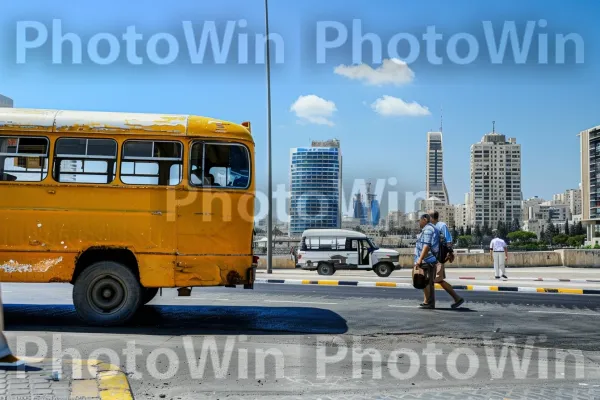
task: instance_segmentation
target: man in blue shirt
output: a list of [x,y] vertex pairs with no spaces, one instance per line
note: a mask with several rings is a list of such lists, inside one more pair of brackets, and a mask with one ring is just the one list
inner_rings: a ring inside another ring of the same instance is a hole
[[[418,222],[422,230],[417,240],[414,258],[415,266],[420,266],[426,263],[434,272],[435,276],[433,285],[429,285],[424,290],[424,302],[419,307],[429,309],[435,309],[435,283],[438,283],[451,295],[455,302],[451,307],[455,309],[459,307],[465,302],[454,290],[450,284],[445,281],[446,278],[443,264],[439,262],[437,258],[440,253],[440,230],[432,223],[433,221],[429,214],[423,214]],[[439,214],[435,211],[432,213],[439,218]]]

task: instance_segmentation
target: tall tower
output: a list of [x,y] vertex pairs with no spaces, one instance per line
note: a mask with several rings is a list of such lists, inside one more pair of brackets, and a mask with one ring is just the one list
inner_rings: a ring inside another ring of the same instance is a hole
[[426,198],[430,198],[434,197],[439,199],[443,204],[447,205],[449,202],[449,198],[446,186],[443,177],[443,156],[442,133],[441,131],[439,132],[427,132],[427,148],[426,171]]
[[494,122],[492,132],[484,135],[481,141],[472,145],[471,150],[470,170],[471,176],[470,212],[471,224],[481,226],[486,225],[492,228],[496,227],[498,222],[513,223],[515,219],[520,220],[522,216],[521,163],[521,145],[516,143],[516,138],[509,138],[496,132]]
[[339,140],[329,140],[327,141],[313,141],[311,147],[297,148],[291,149],[290,173],[291,184],[290,221],[289,236],[301,235],[305,229],[326,228],[341,228],[342,158]]

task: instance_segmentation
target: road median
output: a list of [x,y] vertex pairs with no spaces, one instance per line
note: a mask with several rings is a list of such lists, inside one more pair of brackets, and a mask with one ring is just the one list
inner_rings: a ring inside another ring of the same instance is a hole
[[[375,287],[388,288],[409,289],[416,290],[411,283],[403,282],[384,282],[362,281],[338,280],[310,280],[288,279],[262,279],[258,278],[254,283],[261,284],[305,285],[334,286]],[[460,285],[452,285],[455,290],[476,291],[507,292],[542,293],[589,295],[600,295],[600,289],[576,288],[555,288],[533,287],[505,286]],[[436,284],[436,290],[444,290],[439,284]]]

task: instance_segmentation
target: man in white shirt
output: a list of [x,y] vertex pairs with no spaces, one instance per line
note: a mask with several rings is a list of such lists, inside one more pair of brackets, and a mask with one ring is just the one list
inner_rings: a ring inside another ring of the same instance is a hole
[[505,273],[505,263],[508,257],[507,245],[505,241],[501,238],[500,238],[497,230],[493,230],[494,238],[490,244],[490,252],[493,261],[495,274],[495,278],[498,279],[501,277],[505,279],[508,279]]

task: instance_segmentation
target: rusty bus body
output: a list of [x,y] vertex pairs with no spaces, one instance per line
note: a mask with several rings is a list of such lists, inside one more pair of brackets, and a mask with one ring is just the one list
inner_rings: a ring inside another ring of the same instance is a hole
[[254,173],[254,143],[248,123],[239,124],[197,116],[0,108],[0,282],[69,282],[74,284],[73,300],[79,315],[89,323],[105,325],[122,323],[128,320],[141,305],[151,300],[160,288],[186,288],[198,286],[237,286],[252,288],[257,260],[252,253],[255,190]]

